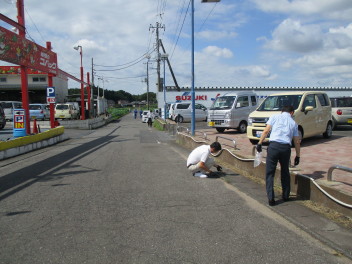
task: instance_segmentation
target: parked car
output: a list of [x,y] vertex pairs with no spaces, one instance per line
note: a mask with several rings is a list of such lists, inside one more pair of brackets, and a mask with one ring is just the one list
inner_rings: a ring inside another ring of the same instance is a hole
[[41,120],[49,119],[50,117],[50,111],[47,105],[45,104],[29,104],[29,107],[30,119],[34,119]]
[[332,108],[332,112],[333,126],[335,128],[339,125],[352,125],[352,97],[333,97],[331,98],[330,99]]
[[0,129],[3,129],[5,127],[6,123],[6,119],[4,111],[0,103]]
[[72,104],[73,106],[73,111],[77,112],[73,115],[77,116],[77,118],[80,118],[80,113],[81,115],[80,111],[80,107],[78,102],[65,102],[68,104]]
[[151,113],[150,110],[144,110],[142,114],[142,122],[144,123],[148,122],[148,118],[151,117]]
[[11,121],[13,121],[13,109],[21,109],[22,107],[22,102],[18,101],[1,101],[0,104],[1,104],[5,114],[6,120]]
[[[175,122],[179,122],[181,123],[187,121],[191,121],[192,117],[192,107],[191,103],[176,103],[174,106],[174,110],[172,118]],[[206,121],[207,119],[208,113],[207,109],[204,105],[200,104],[195,104],[195,117],[196,121]]]
[[247,136],[252,143],[253,144],[257,144],[269,118],[273,115],[281,112],[282,107],[286,105],[292,105],[295,110],[293,118],[298,125],[299,135],[301,139],[321,134],[326,138],[331,137],[333,124],[331,113],[331,106],[330,101],[326,93],[317,91],[303,91],[299,92],[291,92],[269,95],[262,103],[258,108],[258,109],[250,114],[248,119]]
[[55,109],[55,119],[76,119],[78,118],[78,114],[77,111],[72,104],[66,103],[59,103],[61,104],[56,104]]
[[217,131],[221,133],[225,131],[225,129],[237,129],[241,133],[245,133],[247,129],[247,122],[249,114],[254,111],[257,107],[257,96],[254,92],[246,91],[239,91],[241,92],[228,93],[222,96],[217,97],[212,105],[208,111],[208,126],[216,128]]

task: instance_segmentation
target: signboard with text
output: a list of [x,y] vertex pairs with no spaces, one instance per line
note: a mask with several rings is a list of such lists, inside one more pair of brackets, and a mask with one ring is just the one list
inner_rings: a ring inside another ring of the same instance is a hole
[[57,54],[33,42],[22,37],[17,34],[6,29],[2,27],[0,27],[1,44],[0,49],[0,60],[19,65],[22,65],[27,67],[32,68],[55,75],[58,73]]
[[26,127],[25,114],[25,110],[23,109],[14,109],[13,112],[13,136],[16,137],[21,137],[26,135]]
[[47,87],[47,103],[54,103],[56,102],[55,97],[56,99],[55,94],[55,87]]

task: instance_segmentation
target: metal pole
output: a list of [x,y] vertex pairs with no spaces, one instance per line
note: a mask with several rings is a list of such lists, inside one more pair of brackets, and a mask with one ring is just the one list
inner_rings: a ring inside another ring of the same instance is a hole
[[[50,126],[51,128],[55,128],[55,105],[54,103],[50,103],[49,105],[50,109]],[[49,73],[48,74],[48,86],[51,87],[53,86],[53,75]],[[46,46],[48,50],[50,50],[52,49],[51,44],[51,42],[46,42]]]
[[192,107],[191,116],[191,135],[194,136],[195,134],[195,89],[194,85],[195,81],[194,72],[194,0],[191,0],[192,18],[192,53],[191,57],[192,71],[192,79],[191,98],[191,103]]
[[79,46],[80,50],[81,64],[80,70],[81,78],[81,120],[85,120],[85,100],[84,85],[83,83],[84,81],[83,62],[83,57],[82,46]]
[[163,60],[164,75],[163,78],[163,84],[164,100],[164,119],[166,122],[166,108],[167,110],[166,103],[166,94],[165,79],[165,57]]
[[93,117],[95,116],[94,103],[94,70],[93,57],[92,59],[92,74],[91,72],[92,78],[92,84],[90,88],[91,90],[91,103],[90,116]]
[[147,66],[147,81],[146,79],[147,83],[147,107],[148,111],[150,109],[149,102],[149,59],[148,57]]
[[[31,133],[30,128],[29,104],[28,85],[27,67],[23,65],[20,65],[21,73],[21,82],[22,102],[22,106],[25,111],[25,113],[26,133],[29,134]],[[20,37],[25,38],[25,25],[24,8],[24,4],[23,0],[18,0],[17,3],[18,14],[17,19],[18,17],[18,24],[22,26],[18,28]]]

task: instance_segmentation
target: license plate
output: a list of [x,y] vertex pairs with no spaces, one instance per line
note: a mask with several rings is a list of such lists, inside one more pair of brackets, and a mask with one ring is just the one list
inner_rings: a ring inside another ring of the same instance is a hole
[[208,122],[208,126],[215,126],[215,122]]
[[352,119],[348,119],[347,122],[350,124],[352,124]]
[[60,115],[60,118],[65,118],[65,115]]
[[35,119],[36,119],[36,116],[33,116],[30,118]]
[[263,132],[261,131],[256,131],[256,137],[260,138]]

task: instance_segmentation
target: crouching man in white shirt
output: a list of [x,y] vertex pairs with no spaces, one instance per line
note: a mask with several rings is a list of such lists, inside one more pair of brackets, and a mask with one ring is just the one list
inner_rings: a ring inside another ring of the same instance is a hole
[[214,159],[209,155],[212,153],[216,153],[222,149],[221,144],[218,142],[214,142],[210,145],[203,145],[196,148],[191,152],[187,160],[187,167],[193,174],[193,176],[204,178],[208,177],[208,175],[213,172],[209,169],[213,166],[216,167],[218,171],[222,171],[222,167],[216,164],[215,163]]

